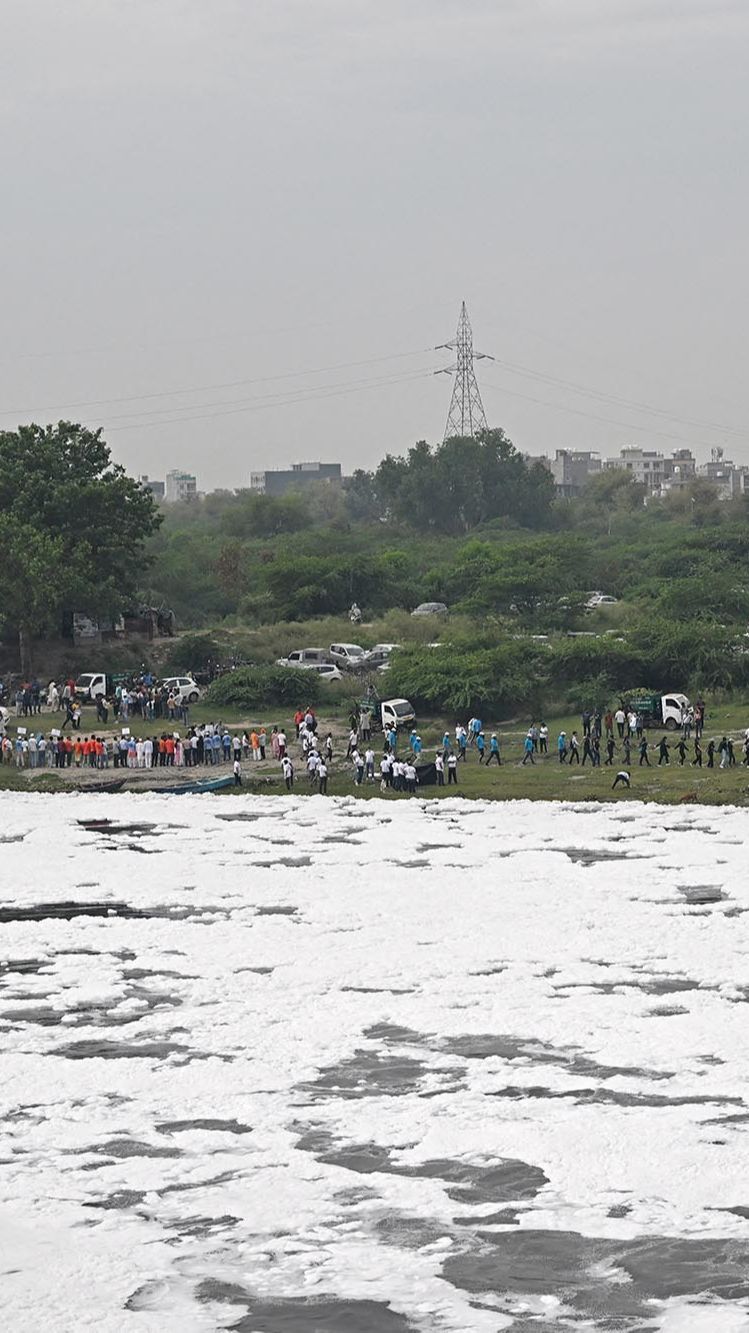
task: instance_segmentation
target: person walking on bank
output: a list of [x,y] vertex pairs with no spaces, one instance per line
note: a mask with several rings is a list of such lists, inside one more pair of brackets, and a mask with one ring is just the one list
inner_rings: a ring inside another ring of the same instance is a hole
[[289,756],[285,754],[281,761],[283,777],[287,791],[292,791],[294,783],[294,769],[293,764]]
[[628,734],[624,737],[622,745],[625,765],[628,769],[631,765],[631,742],[630,735]]
[[582,765],[583,767],[588,759],[594,764],[590,732],[584,735],[583,752]]
[[648,742],[647,737],[643,734],[639,742],[639,765],[642,766],[644,765],[650,767],[650,763],[648,755]]
[[241,762],[238,756],[234,759],[233,763],[234,785],[237,786],[242,786],[241,769]]
[[692,761],[692,766],[697,766],[702,767],[702,750],[697,736],[695,736],[694,745],[694,757]]
[[480,731],[476,737],[476,745],[478,752],[480,765],[484,761],[485,749],[485,737],[483,731]]
[[682,736],[677,744],[676,748],[679,755],[679,765],[683,766],[685,762],[687,746],[685,738]]
[[435,758],[435,765],[437,776],[437,783],[439,787],[443,787],[445,784],[444,769],[445,771],[445,758],[443,750],[437,750]]
[[535,765],[534,754],[533,755],[534,746],[532,737],[528,734],[525,739],[524,744],[524,756],[522,762],[523,767],[529,760],[532,765]]
[[609,734],[606,744],[607,753],[606,766],[612,766],[616,746],[614,740],[613,735]]
[[319,783],[319,794],[327,794],[328,772],[328,768],[324,759],[320,759],[317,766],[317,775]]
[[539,727],[539,750],[543,755],[548,753],[549,726],[542,721]]
[[496,733],[493,733],[490,740],[489,755],[487,761],[487,767],[489,766],[493,759],[495,759],[498,766],[501,766],[501,762],[499,741]]
[[707,764],[707,768],[710,769],[714,768],[715,743],[712,739],[708,742],[707,749],[707,753],[708,759]]
[[565,732],[561,731],[558,736],[557,743],[557,748],[559,763],[562,764],[566,762],[567,753],[566,736]]
[[729,760],[728,753],[728,742],[726,737],[724,734],[718,746],[718,751],[721,756],[719,768],[723,769],[728,767]]
[[569,761],[571,767],[574,762],[580,765],[580,756],[579,743],[576,732],[574,730],[570,738],[569,755]]
[[448,757],[447,763],[448,771],[448,785],[458,785],[457,766],[458,761],[456,756],[451,753]]
[[631,782],[629,771],[624,770],[620,770],[617,774],[612,785],[612,790],[616,789],[619,784],[623,785],[628,789],[630,788]]
[[663,763],[670,764],[669,751],[669,747],[665,736],[663,736],[658,746],[659,754],[658,766],[661,766]]
[[732,738],[728,738],[727,741],[728,763],[729,767],[736,765],[736,761],[733,742]]

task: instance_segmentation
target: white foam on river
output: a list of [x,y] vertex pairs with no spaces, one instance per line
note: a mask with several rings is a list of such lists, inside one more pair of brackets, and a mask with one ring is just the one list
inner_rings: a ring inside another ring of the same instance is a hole
[[65,795],[0,795],[0,1312],[4,1328],[19,1330],[177,1333],[237,1326],[249,1330],[464,1330],[604,1328],[613,1309],[628,1327],[688,1333],[741,1333],[749,1328],[749,882],[746,853],[749,813],[736,809],[516,802]]

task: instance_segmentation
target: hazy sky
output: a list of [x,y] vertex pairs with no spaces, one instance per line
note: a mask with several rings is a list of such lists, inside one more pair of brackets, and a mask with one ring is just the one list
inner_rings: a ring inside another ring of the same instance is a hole
[[176,465],[197,472],[199,487],[246,485],[251,470],[315,457],[365,467],[421,438],[442,438],[451,382],[430,372],[450,360],[433,346],[453,336],[461,299],[468,301],[477,347],[498,357],[477,367],[488,418],[528,453],[580,446],[613,453],[628,442],[669,450],[690,442],[703,457],[717,444],[749,464],[749,392],[746,369],[749,79],[749,4],[742,0],[63,0],[13,0],[4,6],[0,56],[1,166],[0,427],[63,416],[104,426],[114,453],[129,469],[159,477]]

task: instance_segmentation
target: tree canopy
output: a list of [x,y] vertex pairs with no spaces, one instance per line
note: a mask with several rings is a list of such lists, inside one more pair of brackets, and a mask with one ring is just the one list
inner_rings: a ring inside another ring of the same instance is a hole
[[114,463],[100,431],[61,421],[56,425],[27,425],[0,433],[0,540],[4,557],[0,563],[0,614],[19,631],[23,672],[30,671],[30,640],[64,610],[76,610],[95,616],[118,615],[132,599],[142,581],[145,542],[161,521],[152,495]]

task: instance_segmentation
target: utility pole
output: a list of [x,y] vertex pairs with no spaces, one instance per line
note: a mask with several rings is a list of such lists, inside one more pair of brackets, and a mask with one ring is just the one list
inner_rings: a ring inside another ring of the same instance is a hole
[[452,394],[443,441],[453,436],[474,437],[480,432],[488,429],[487,422],[474,369],[474,361],[482,359],[495,359],[487,354],[474,352],[472,332],[465,301],[462,304],[455,340],[439,346],[434,350],[446,349],[456,352],[456,363],[437,372],[455,375]]

